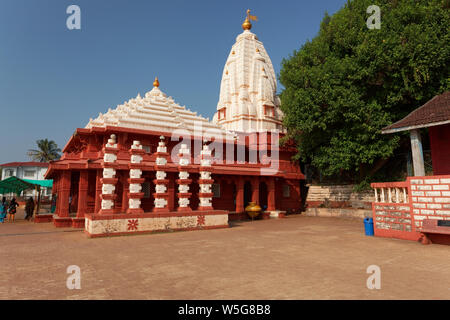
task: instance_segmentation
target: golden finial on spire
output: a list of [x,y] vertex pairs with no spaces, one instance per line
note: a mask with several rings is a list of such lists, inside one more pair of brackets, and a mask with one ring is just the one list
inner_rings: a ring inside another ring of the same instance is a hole
[[258,19],[257,17],[250,14],[250,9],[248,9],[247,12],[247,16],[243,24],[242,23],[242,28],[245,30],[250,30],[252,27],[251,20],[256,21],[258,21]]
[[158,78],[159,77],[155,77],[155,81],[153,83],[154,88],[155,87],[159,87],[160,84]]

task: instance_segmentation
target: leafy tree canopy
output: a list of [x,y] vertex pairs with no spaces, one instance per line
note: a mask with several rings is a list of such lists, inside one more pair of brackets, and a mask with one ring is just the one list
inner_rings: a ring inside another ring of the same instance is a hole
[[61,149],[59,149],[56,143],[52,140],[44,139],[40,139],[42,140],[37,140],[36,142],[38,149],[30,149],[27,154],[29,155],[32,160],[42,162],[48,162],[54,160],[59,159],[60,155]]
[[[424,1],[414,0],[351,0],[333,16],[326,15],[321,25],[319,33],[313,40],[306,43],[289,58],[283,60],[280,80],[285,88],[281,95],[282,109],[285,114],[285,124],[289,132],[288,137],[296,140],[298,145],[297,157],[319,169],[324,176],[331,176],[344,172],[361,172],[377,166],[378,162],[391,156],[400,143],[400,135],[381,135],[381,129],[399,120],[435,96],[450,89],[449,67],[450,63],[450,37],[448,28],[450,24],[449,1],[437,0]],[[370,15],[366,11],[369,6],[375,4],[381,8],[381,29],[368,30],[366,22]]]

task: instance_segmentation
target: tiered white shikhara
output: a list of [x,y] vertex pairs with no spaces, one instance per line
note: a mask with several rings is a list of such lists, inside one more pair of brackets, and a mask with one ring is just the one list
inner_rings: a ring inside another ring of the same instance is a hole
[[115,185],[117,182],[116,174],[115,165],[117,158],[118,149],[115,135],[111,135],[109,141],[105,144],[104,153],[103,163],[104,169],[103,168],[102,190],[102,194],[101,209],[100,213],[109,213],[114,208],[115,190]]
[[211,151],[208,146],[209,145],[204,145],[201,154],[200,178],[199,183],[200,192],[199,199],[199,210],[213,210],[212,203],[212,196],[213,198],[212,188],[213,180],[211,176],[212,167],[211,164]]
[[226,62],[222,78],[220,90],[220,96],[213,122],[226,130],[242,132],[270,131],[274,130],[283,131],[282,124],[283,113],[280,108],[281,103],[277,93],[277,81],[271,60],[265,49],[263,44],[253,32],[246,30],[238,36]]

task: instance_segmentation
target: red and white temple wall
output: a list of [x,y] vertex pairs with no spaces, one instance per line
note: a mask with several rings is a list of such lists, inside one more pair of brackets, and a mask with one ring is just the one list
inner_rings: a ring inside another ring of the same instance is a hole
[[450,220],[450,175],[443,175],[439,176],[408,177],[406,182],[373,183],[371,186],[375,191],[375,202],[372,203],[375,236],[404,239],[409,240],[419,240],[422,236],[421,232],[423,227],[424,221],[431,220]]

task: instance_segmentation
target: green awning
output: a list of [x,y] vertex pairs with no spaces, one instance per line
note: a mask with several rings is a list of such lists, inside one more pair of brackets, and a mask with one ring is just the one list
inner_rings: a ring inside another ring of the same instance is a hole
[[25,181],[34,185],[38,185],[42,187],[51,188],[52,188],[53,184],[53,180],[38,180],[22,179]]
[[53,181],[51,180],[36,180],[20,179],[14,176],[0,181],[0,194],[13,193],[19,194],[23,191],[29,189],[35,189],[36,186],[40,186],[50,188],[52,187]]

